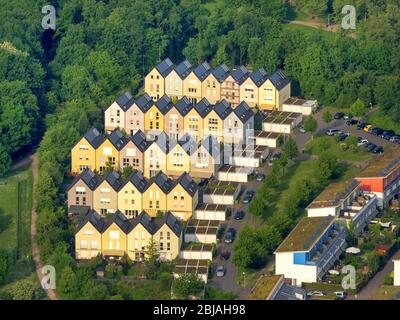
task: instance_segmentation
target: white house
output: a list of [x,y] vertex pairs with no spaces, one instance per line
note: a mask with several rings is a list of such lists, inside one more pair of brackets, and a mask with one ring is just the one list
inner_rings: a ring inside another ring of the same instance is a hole
[[282,111],[289,112],[301,113],[305,116],[307,116],[315,112],[318,107],[318,103],[317,100],[306,100],[300,99],[293,97],[291,97],[283,103],[282,107]]

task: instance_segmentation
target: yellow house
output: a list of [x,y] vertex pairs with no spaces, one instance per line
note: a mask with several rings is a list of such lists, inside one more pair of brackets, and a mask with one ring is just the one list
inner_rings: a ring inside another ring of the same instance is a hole
[[110,139],[108,137],[103,140],[103,141],[98,147],[96,150],[96,166],[95,170],[100,173],[103,173],[108,166],[110,166],[116,170],[120,169],[119,168],[119,152]]
[[166,76],[170,73],[174,66],[172,62],[169,58],[166,58],[148,73],[145,78],[145,92],[152,97],[153,100],[155,101],[159,99],[165,94],[165,80]]
[[204,117],[203,122],[203,129],[204,127],[203,136],[208,136],[210,135],[216,137],[219,143],[224,141],[223,137],[224,131],[224,121],[233,111],[230,105],[226,100],[222,100]]
[[211,73],[211,68],[207,62],[203,62],[203,63],[190,72],[183,82],[183,93],[189,100],[191,103],[195,104],[200,101],[203,97],[202,92],[202,83],[207,76]]
[[130,228],[130,224],[129,221],[121,212],[117,211],[110,217],[105,221],[102,236],[102,253],[104,257],[122,258],[127,252],[127,234]]
[[155,176],[150,179],[149,184],[147,188],[143,194],[143,210],[147,212],[151,217],[156,217],[158,213],[165,212],[167,209],[167,195],[171,189],[173,185],[173,181],[166,176],[163,172],[159,171]]
[[99,181],[97,186],[93,193],[93,209],[100,213],[102,216],[106,216],[108,214],[113,213],[117,210],[118,206],[118,193],[121,187],[123,182],[119,173],[115,171],[111,170],[103,176],[101,181]]
[[84,136],[79,140],[71,150],[71,172],[74,174],[78,174],[82,172],[87,168],[91,169],[92,171],[96,171],[96,151],[98,147],[102,144],[105,139],[105,137],[99,133],[97,129],[93,128],[86,132]]
[[154,133],[161,132],[164,130],[164,122],[163,115],[155,103],[145,114],[145,125],[144,129],[146,134],[148,133],[150,134]]
[[259,87],[267,80],[268,76],[265,70],[261,68],[250,75],[240,86],[240,101],[244,101],[251,107],[256,107],[259,102]]
[[129,258],[135,261],[142,261],[148,258],[147,253],[152,240],[159,251],[161,261],[162,260],[170,261],[178,257],[182,241],[182,224],[169,212],[161,218],[155,219],[151,218],[146,212],[142,212],[133,222],[127,237],[128,253]]
[[174,99],[181,99],[183,96],[183,82],[192,69],[192,66],[189,61],[185,59],[185,60],[175,67],[169,73],[165,78],[165,94],[169,96]]
[[167,155],[167,171],[166,171],[169,176],[178,176],[185,172],[189,172],[190,168],[190,151],[184,140],[182,140],[172,143],[170,143],[170,147],[169,152]]
[[140,171],[135,170],[123,183],[122,187],[118,192],[118,210],[128,218],[134,218],[138,216],[142,212],[143,208],[142,202],[143,194],[148,185],[148,180],[144,177]]
[[229,75],[229,69],[224,63],[216,68],[210,73],[205,78],[202,82],[202,96],[208,100],[211,104],[215,104],[221,100],[221,84],[224,79]]
[[196,139],[196,141],[200,141],[202,139],[203,133],[203,119],[196,107],[193,107],[188,111],[184,117],[184,134],[188,134]]
[[291,92],[291,83],[282,70],[278,70],[263,83],[259,88],[259,105],[261,109],[271,110],[274,109],[280,109],[285,101],[290,98]]
[[171,189],[167,196],[167,210],[172,212],[175,216],[182,220],[187,221],[192,215],[198,203],[198,186],[193,180],[190,175],[185,172],[175,181],[174,185]]
[[160,171],[167,172],[167,156],[169,149],[169,140],[167,135],[163,131],[160,135],[156,136],[156,140],[145,150],[144,155],[144,175],[146,178],[150,178],[156,175]]
[[90,259],[97,256],[102,253],[102,235],[104,223],[100,216],[92,209],[84,218],[79,224],[76,230],[75,235],[75,255],[76,259]]

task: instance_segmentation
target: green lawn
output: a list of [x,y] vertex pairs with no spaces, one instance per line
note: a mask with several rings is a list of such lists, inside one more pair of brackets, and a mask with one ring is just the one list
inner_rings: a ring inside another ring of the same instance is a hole
[[33,269],[32,267],[30,233],[30,224],[32,200],[32,174],[30,170],[25,170],[10,174],[7,178],[0,179],[0,248],[6,249],[10,254],[13,259],[13,265],[10,269],[7,282],[11,282],[15,280],[23,278],[29,275]]
[[296,24],[290,24],[286,23],[281,25],[284,31],[297,31],[305,33],[303,34],[314,35],[319,35],[326,38],[326,39],[331,40],[335,37],[335,33],[312,27],[305,26]]

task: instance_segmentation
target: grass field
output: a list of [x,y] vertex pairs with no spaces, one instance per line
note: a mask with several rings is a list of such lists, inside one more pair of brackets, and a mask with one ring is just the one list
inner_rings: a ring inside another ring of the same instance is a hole
[[298,31],[308,35],[319,35],[329,40],[333,39],[335,37],[335,33],[307,26],[300,25],[296,24],[291,24],[285,23],[287,24],[282,24],[282,27],[284,31]]
[[25,170],[11,174],[4,178],[0,179],[0,248],[6,249],[10,254],[13,259],[13,263],[6,282],[12,282],[30,275],[33,269],[33,262],[31,258],[30,225],[32,198],[32,174],[30,170]]

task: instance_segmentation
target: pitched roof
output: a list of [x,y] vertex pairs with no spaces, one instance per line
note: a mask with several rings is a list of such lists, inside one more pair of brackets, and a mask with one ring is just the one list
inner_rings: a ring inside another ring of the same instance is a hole
[[78,232],[88,223],[92,224],[92,225],[98,232],[102,233],[104,229],[104,222],[101,218],[99,214],[94,210],[90,210],[80,222],[77,227],[76,229],[76,233]]
[[175,67],[175,70],[178,75],[182,80],[186,78],[188,76],[192,69],[193,68],[189,61],[186,58],[185,60],[181,62],[178,66]]
[[165,95],[159,99],[155,104],[162,114],[165,115],[173,106],[173,104],[171,100],[168,95]]
[[121,178],[121,176],[117,171],[111,170],[104,175],[104,176],[102,180],[98,185],[100,185],[103,181],[107,181],[107,182],[115,191],[119,191],[123,184],[123,182]]
[[167,134],[164,131],[157,135],[154,142],[153,143],[157,144],[162,151],[166,154],[168,153],[170,148],[169,147],[169,138]]
[[240,67],[234,70],[232,70],[231,74],[235,81],[239,84],[243,83],[249,76],[249,72],[247,68],[244,66],[240,66]]
[[202,118],[203,118],[209,114],[212,109],[212,107],[208,100],[206,98],[202,98],[195,106],[196,111],[199,113]]
[[[188,133],[185,133],[179,140],[177,143],[182,146],[182,147],[186,153],[190,155],[194,154],[197,150],[198,148],[197,143],[194,137]],[[172,148],[173,147],[169,148],[172,149]]]
[[125,136],[122,133],[117,127],[116,129],[114,129],[108,137],[108,138],[115,148],[119,151],[128,143],[129,139]]
[[152,235],[154,234],[156,229],[157,229],[157,226],[151,216],[150,216],[144,211],[142,211],[139,215],[139,216],[135,218],[132,222],[128,232],[131,232],[136,226],[140,224]]
[[103,231],[107,230],[114,222],[126,235],[130,229],[131,225],[130,221],[126,218],[126,216],[122,214],[118,209],[117,211],[107,218],[104,224],[104,225]]
[[267,72],[262,68],[259,69],[251,74],[250,77],[257,87],[260,87],[268,78]]
[[124,183],[125,186],[126,184],[126,183],[130,182],[135,186],[138,191],[142,193],[146,190],[149,185],[149,181],[144,177],[141,171],[135,170],[135,171],[131,173]]
[[125,92],[125,93],[116,99],[116,103],[125,111],[131,106],[131,102],[133,101],[133,97],[132,96],[129,92]]
[[254,113],[245,101],[242,101],[234,110],[234,112],[238,117],[241,121],[243,123],[247,122],[250,118],[254,116]]
[[89,189],[93,191],[97,186],[99,181],[98,177],[90,168],[86,168],[84,171],[74,178],[74,179],[68,188],[69,191],[79,180],[81,180],[87,185]]
[[225,65],[227,64],[222,64],[216,68],[212,71],[212,73],[216,79],[220,82],[221,82],[226,79],[226,78],[229,74],[229,68]]
[[139,129],[134,135],[130,137],[130,139],[141,152],[144,152],[148,147],[151,143],[147,141],[146,142],[146,137],[144,133]]
[[99,133],[99,131],[95,128],[91,128],[85,133],[84,137],[88,142],[94,149],[97,149],[105,139],[105,136]]
[[224,99],[214,106],[214,109],[215,111],[222,120],[226,119],[226,118],[233,110],[228,102]]
[[155,67],[160,74],[164,77],[168,75],[170,71],[174,68],[174,64],[172,62],[169,58],[166,58]]
[[185,116],[193,107],[193,105],[186,96],[183,96],[176,104],[175,106],[179,113],[183,116]]
[[193,70],[194,74],[196,75],[198,79],[202,81],[203,80],[211,73],[211,69],[210,65],[206,62],[203,62],[202,64],[197,67]]
[[170,212],[167,212],[165,215],[155,221],[157,228],[155,231],[159,230],[165,223],[175,234],[175,235],[179,237],[181,235],[183,226],[182,227],[182,223]]
[[286,77],[286,76],[282,70],[277,70],[274,74],[269,77],[270,80],[275,87],[279,90],[283,88],[289,83],[290,83],[290,79]]
[[210,135],[203,139],[203,140],[201,143],[201,144],[208,152],[212,157],[219,156],[221,153],[220,144],[216,138],[214,136]]
[[134,101],[139,108],[140,108],[143,113],[147,112],[154,103],[151,97],[146,93]]
[[170,191],[173,185],[173,181],[166,176],[162,171],[159,171],[155,176],[150,179],[150,184],[155,183],[156,183],[165,194],[168,194]]
[[198,185],[196,184],[192,178],[188,173],[184,172],[176,181],[175,185],[179,184],[184,188],[186,192],[188,192],[191,197],[193,197],[196,193],[198,189]]

